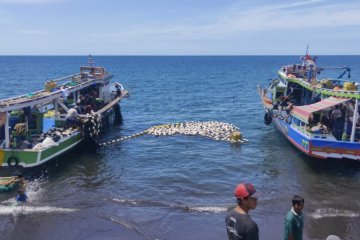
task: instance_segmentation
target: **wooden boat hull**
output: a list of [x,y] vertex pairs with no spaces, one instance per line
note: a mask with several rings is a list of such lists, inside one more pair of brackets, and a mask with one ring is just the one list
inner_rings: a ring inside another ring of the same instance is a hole
[[323,135],[315,135],[309,134],[300,130],[296,128],[285,120],[274,117],[273,121],[277,130],[284,135],[287,140],[295,147],[307,155],[315,158],[322,159],[326,159],[330,158],[335,159],[348,159],[360,161],[360,142],[350,142],[338,141],[329,135],[328,139]]
[[[309,156],[320,159],[343,159],[360,160],[360,150],[359,123],[357,123],[358,109],[360,97],[360,92],[358,86],[355,82],[341,79],[346,72],[350,78],[350,70],[347,66],[343,67],[336,67],[320,68],[316,66],[316,57],[312,58],[307,52],[305,56],[301,57],[302,63],[282,66],[278,72],[278,79],[271,80],[270,85],[266,88],[257,87],[263,105],[265,109],[265,124],[269,125],[272,121],[275,126],[286,138],[291,144],[304,153]],[[328,78],[318,79],[317,75],[325,69],[339,69],[344,71],[337,79]],[[340,108],[343,110],[338,117],[334,117],[330,112]]]
[[30,167],[34,167],[42,164],[66,152],[82,142],[83,140],[80,131],[71,136],[63,139],[64,140],[59,141],[57,146],[52,146],[42,150],[36,150],[26,149],[22,150],[12,149],[6,149],[0,150],[0,166],[12,167],[17,166],[21,166],[26,168]]

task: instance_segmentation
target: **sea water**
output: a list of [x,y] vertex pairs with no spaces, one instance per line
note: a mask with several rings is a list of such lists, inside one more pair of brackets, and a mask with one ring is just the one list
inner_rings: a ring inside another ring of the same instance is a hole
[[[305,218],[304,233],[306,239],[325,239],[327,235],[334,234],[344,239],[357,239],[360,234],[360,221],[359,216],[360,164],[353,162],[317,160],[305,156],[293,147],[272,126],[265,126],[263,122],[264,111],[257,93],[257,84],[267,85],[282,65],[298,63],[299,56],[172,56],[166,57],[118,56],[94,56],[95,65],[105,66],[115,76],[112,81],[121,82],[130,93],[130,97],[121,101],[121,109],[124,120],[123,126],[110,126],[101,140],[106,141],[135,134],[155,125],[189,121],[220,121],[236,125],[249,142],[244,144],[236,144],[193,136],[158,136],[146,135],[116,144],[96,149],[76,149],[49,163],[23,173],[29,181],[28,186],[29,203],[21,206],[14,205],[15,192],[0,195],[0,239],[7,239],[165,239],[226,239],[225,216],[228,210],[235,206],[234,189],[239,182],[252,182],[261,193],[257,208],[249,213],[259,225],[261,239],[273,240],[282,238],[284,218],[291,205],[292,194],[301,194],[305,199],[304,214]],[[0,61],[1,70],[0,79],[1,98],[28,93],[43,88],[45,81],[79,72],[79,66],[87,64],[87,56],[1,56]],[[317,63],[321,66],[351,66],[352,80],[360,82],[360,56],[320,56]],[[330,72],[334,78],[342,72]]]

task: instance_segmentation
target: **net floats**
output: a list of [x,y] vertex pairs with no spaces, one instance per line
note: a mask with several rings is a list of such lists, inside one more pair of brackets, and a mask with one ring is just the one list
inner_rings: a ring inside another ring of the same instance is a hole
[[226,141],[234,143],[243,143],[249,141],[243,137],[239,128],[232,124],[222,122],[214,121],[190,121],[188,122],[174,123],[170,124],[166,124],[154,126],[142,132],[137,133],[133,135],[124,137],[110,141],[99,143],[100,146],[104,146],[116,143],[134,138],[139,137],[146,134],[157,136],[185,135],[188,136],[201,136],[209,138],[220,141]]

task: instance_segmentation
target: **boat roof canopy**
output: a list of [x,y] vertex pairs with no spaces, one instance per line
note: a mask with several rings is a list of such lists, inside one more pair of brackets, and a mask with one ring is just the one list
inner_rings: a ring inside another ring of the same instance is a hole
[[104,67],[88,66],[81,66],[80,68],[80,72],[92,72],[90,71],[105,73],[105,69]]
[[331,107],[345,102],[351,100],[347,98],[340,98],[330,97],[313,104],[302,106],[294,106],[293,108],[292,115],[298,118],[304,122],[309,124],[309,117],[315,112],[317,112]]

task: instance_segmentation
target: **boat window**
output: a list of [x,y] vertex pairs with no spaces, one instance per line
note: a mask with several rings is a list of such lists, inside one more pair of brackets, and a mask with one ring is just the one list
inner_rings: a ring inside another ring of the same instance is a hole
[[298,126],[302,125],[301,124],[301,121],[298,119],[294,117],[292,119],[292,123]]

